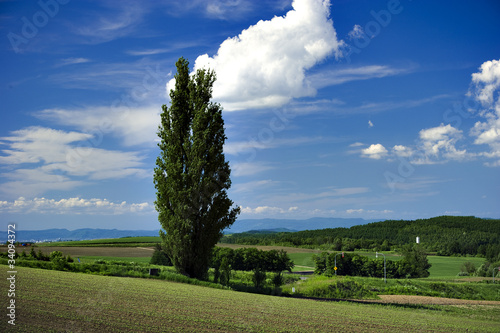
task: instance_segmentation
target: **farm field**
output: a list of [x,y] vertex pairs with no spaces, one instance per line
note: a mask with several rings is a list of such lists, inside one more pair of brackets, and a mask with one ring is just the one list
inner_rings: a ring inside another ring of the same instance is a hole
[[[139,243],[148,240],[156,240],[156,237],[140,237],[140,242],[135,240],[139,238],[128,238],[108,240],[99,240],[101,245],[97,247],[93,241],[87,241],[75,242],[81,245],[76,246],[68,241],[68,245],[52,246],[36,246],[36,252],[40,249],[43,253],[48,255],[53,251],[60,251],[65,255],[90,261],[94,259],[115,260],[123,260],[148,263],[154,249],[151,245],[147,246],[134,246]],[[432,266],[429,270],[431,279],[456,279],[462,264],[466,262],[473,262],[477,268],[486,260],[482,258],[470,257],[446,257],[430,255],[428,259]],[[244,247],[254,247],[260,250],[282,249],[286,251],[296,266],[292,271],[310,271],[314,270],[314,262],[312,259],[313,254],[317,254],[324,251],[309,249],[278,246],[256,246],[229,244],[217,244],[221,247],[228,247],[234,249]],[[387,260],[399,260],[401,256],[390,252],[386,254]],[[375,253],[369,252],[354,252],[369,257],[375,257]],[[123,239],[130,244],[126,246],[108,246],[117,243],[124,244]],[[25,252],[29,253],[29,248],[24,248]],[[18,252],[22,252],[22,248],[17,248]],[[60,243],[48,243],[51,244],[62,244]]]
[[[334,331],[357,332],[361,331],[382,332],[392,331],[419,332],[425,331],[444,332],[474,331],[481,332],[498,332],[500,328],[500,305],[448,306],[405,306],[366,304],[343,302],[323,302],[311,300],[268,296],[215,289],[151,279],[141,279],[110,277],[18,267],[16,286],[16,331],[35,332],[61,331],[104,332],[114,331],[129,332],[187,331],[196,332],[323,332]],[[1,320],[0,331],[7,331],[7,320]],[[4,278],[0,283],[0,288],[7,290],[7,282]]]

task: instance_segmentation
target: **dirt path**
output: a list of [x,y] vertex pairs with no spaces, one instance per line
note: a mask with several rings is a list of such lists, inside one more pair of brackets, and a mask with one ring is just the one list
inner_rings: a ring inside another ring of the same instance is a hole
[[413,304],[436,305],[489,305],[500,306],[500,301],[469,300],[456,299],[435,297],[422,296],[402,295],[379,295],[380,300],[366,300],[366,302],[393,304]]

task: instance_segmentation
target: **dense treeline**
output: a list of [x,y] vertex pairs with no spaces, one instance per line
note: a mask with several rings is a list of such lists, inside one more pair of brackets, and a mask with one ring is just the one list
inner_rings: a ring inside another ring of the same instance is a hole
[[[384,258],[374,259],[356,254],[342,254],[342,258],[335,253],[330,253],[324,252],[319,255],[314,255],[313,259],[315,263],[315,274],[324,274],[328,276],[334,276],[336,269],[338,275],[374,277],[384,277]],[[427,259],[427,255],[422,247],[416,244],[413,247],[408,244],[402,247],[403,259],[398,261],[386,260],[386,278],[413,278],[428,277],[430,265]]]
[[224,236],[221,243],[229,243],[251,245],[276,245],[318,248],[325,250],[340,251],[350,251],[358,249],[365,249],[383,251],[398,248],[405,244],[415,243],[416,237],[420,236],[420,240],[427,252],[436,252],[440,255],[480,255],[493,260],[497,259],[500,253],[500,219],[484,219],[473,217],[440,216],[428,219],[420,219],[412,221],[400,220],[390,220],[345,228],[314,230],[287,233],[283,232],[270,234],[249,232]]
[[[214,282],[227,285],[231,276],[231,271],[253,271],[254,284],[257,288],[261,286],[266,276],[266,272],[274,272],[273,283],[277,287],[283,282],[282,271],[291,271],[294,265],[285,250],[276,250],[264,251],[253,248],[242,248],[236,249],[216,247],[212,252],[212,257],[210,267],[214,269]],[[171,266],[172,263],[166,252],[162,248],[158,243],[151,259],[150,264]]]
[[275,250],[265,251],[254,248],[243,248],[235,249],[217,247],[213,250],[211,267],[214,268],[214,282],[226,285],[229,281],[232,270],[239,271],[253,271],[253,280],[255,287],[259,288],[263,283],[266,278],[266,272],[271,272],[275,273],[273,280],[273,284],[277,287],[283,283],[282,271],[291,271],[294,265],[285,250]]

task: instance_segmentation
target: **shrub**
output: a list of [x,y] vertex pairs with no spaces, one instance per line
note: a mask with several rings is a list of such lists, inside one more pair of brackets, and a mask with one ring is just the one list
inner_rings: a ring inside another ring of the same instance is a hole
[[260,269],[258,268],[257,268],[252,272],[254,273],[252,279],[253,282],[255,287],[257,288],[261,288],[266,278],[266,273]]
[[167,254],[162,248],[160,244],[156,244],[154,252],[150,261],[150,264],[156,265],[171,266],[172,266],[172,264],[171,260]]
[[273,284],[276,288],[281,286],[282,284],[283,286],[284,278],[283,280],[283,276],[280,271],[279,273],[275,273],[272,279],[272,282]]

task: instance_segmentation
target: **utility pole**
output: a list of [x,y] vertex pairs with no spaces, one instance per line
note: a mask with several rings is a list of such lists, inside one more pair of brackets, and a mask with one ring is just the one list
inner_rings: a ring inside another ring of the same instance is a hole
[[384,283],[388,283],[386,281],[386,258],[384,254],[376,252],[376,257],[377,259],[379,254],[384,256]]
[[344,255],[344,252],[340,253],[337,253],[335,256],[335,264],[334,268],[335,272],[335,275],[337,275],[337,270],[336,259],[337,255],[341,254],[343,259]]

